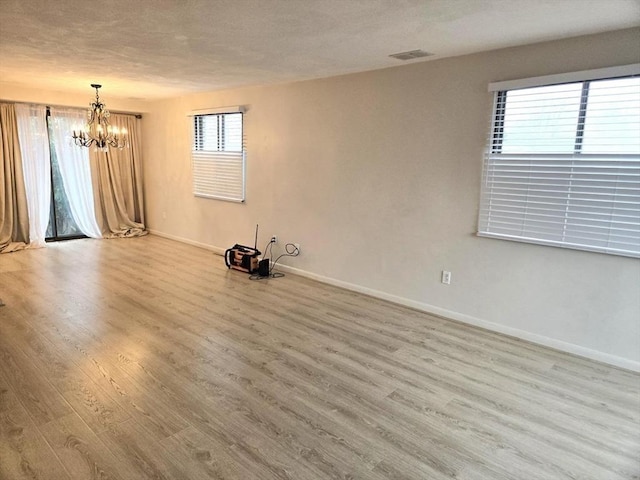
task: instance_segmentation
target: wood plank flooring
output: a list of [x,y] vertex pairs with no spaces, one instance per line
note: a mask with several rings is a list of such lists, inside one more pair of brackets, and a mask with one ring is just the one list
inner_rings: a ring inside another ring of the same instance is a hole
[[294,276],[253,282],[242,273],[225,269],[222,258],[207,251],[154,236],[130,239],[70,241],[0,256],[0,297],[7,304],[0,308],[0,480],[38,479],[259,479],[394,479],[533,480],[566,479],[620,480],[640,478],[640,375]]

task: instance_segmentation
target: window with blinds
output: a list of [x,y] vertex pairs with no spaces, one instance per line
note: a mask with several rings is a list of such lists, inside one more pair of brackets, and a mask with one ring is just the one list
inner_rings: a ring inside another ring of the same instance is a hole
[[193,134],[192,159],[194,195],[202,197],[239,202],[245,201],[245,153],[243,131],[243,112],[227,112],[225,113],[193,114]]
[[497,90],[491,132],[484,164],[478,227],[478,235],[636,257],[640,257],[640,76],[627,76],[620,78],[595,79],[533,87]]

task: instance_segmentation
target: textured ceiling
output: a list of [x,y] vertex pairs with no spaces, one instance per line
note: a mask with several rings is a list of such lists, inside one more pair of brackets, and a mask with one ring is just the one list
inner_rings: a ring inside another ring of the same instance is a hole
[[0,82],[50,90],[91,92],[89,83],[102,82],[104,95],[129,98],[151,99],[231,87],[300,80],[402,65],[400,61],[389,58],[389,54],[416,49],[431,51],[435,56],[409,61],[414,62],[542,41],[632,27],[640,24],[640,0],[104,0],[100,2],[81,0],[0,0]]

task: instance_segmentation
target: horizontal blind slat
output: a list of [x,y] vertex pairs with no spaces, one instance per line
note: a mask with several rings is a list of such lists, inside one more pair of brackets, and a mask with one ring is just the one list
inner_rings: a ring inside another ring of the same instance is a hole
[[194,140],[191,152],[194,195],[201,197],[244,202],[244,180],[245,158],[242,113],[235,113],[213,113],[198,115],[194,115]]
[[479,235],[633,256],[640,256],[640,77],[594,80],[585,86],[582,82],[526,88],[496,93],[496,106],[484,162],[481,198],[478,220]]

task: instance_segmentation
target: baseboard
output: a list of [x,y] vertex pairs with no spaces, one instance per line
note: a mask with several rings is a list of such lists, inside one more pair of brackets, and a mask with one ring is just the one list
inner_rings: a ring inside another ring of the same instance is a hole
[[[541,335],[510,327],[432,305],[379,291],[355,284],[324,276],[286,265],[279,264],[278,269],[285,272],[290,273],[355,292],[367,295],[445,318],[468,324],[558,350],[636,372],[640,372],[640,362],[620,357]],[[224,249],[167,234],[153,230],[148,230],[152,234],[209,250],[220,255],[224,255]]]
[[221,248],[217,247],[207,244],[195,241],[185,238],[165,233],[157,230],[151,229],[147,229],[150,234],[165,238],[187,244],[208,250],[213,252],[219,255],[223,256],[226,249]]
[[450,319],[489,330],[544,346],[629,370],[640,372],[640,362],[627,359],[548,337],[484,320],[468,315],[391,294],[316,274],[292,267],[278,264],[278,269],[286,272],[295,274],[321,282],[395,303],[445,318]]

